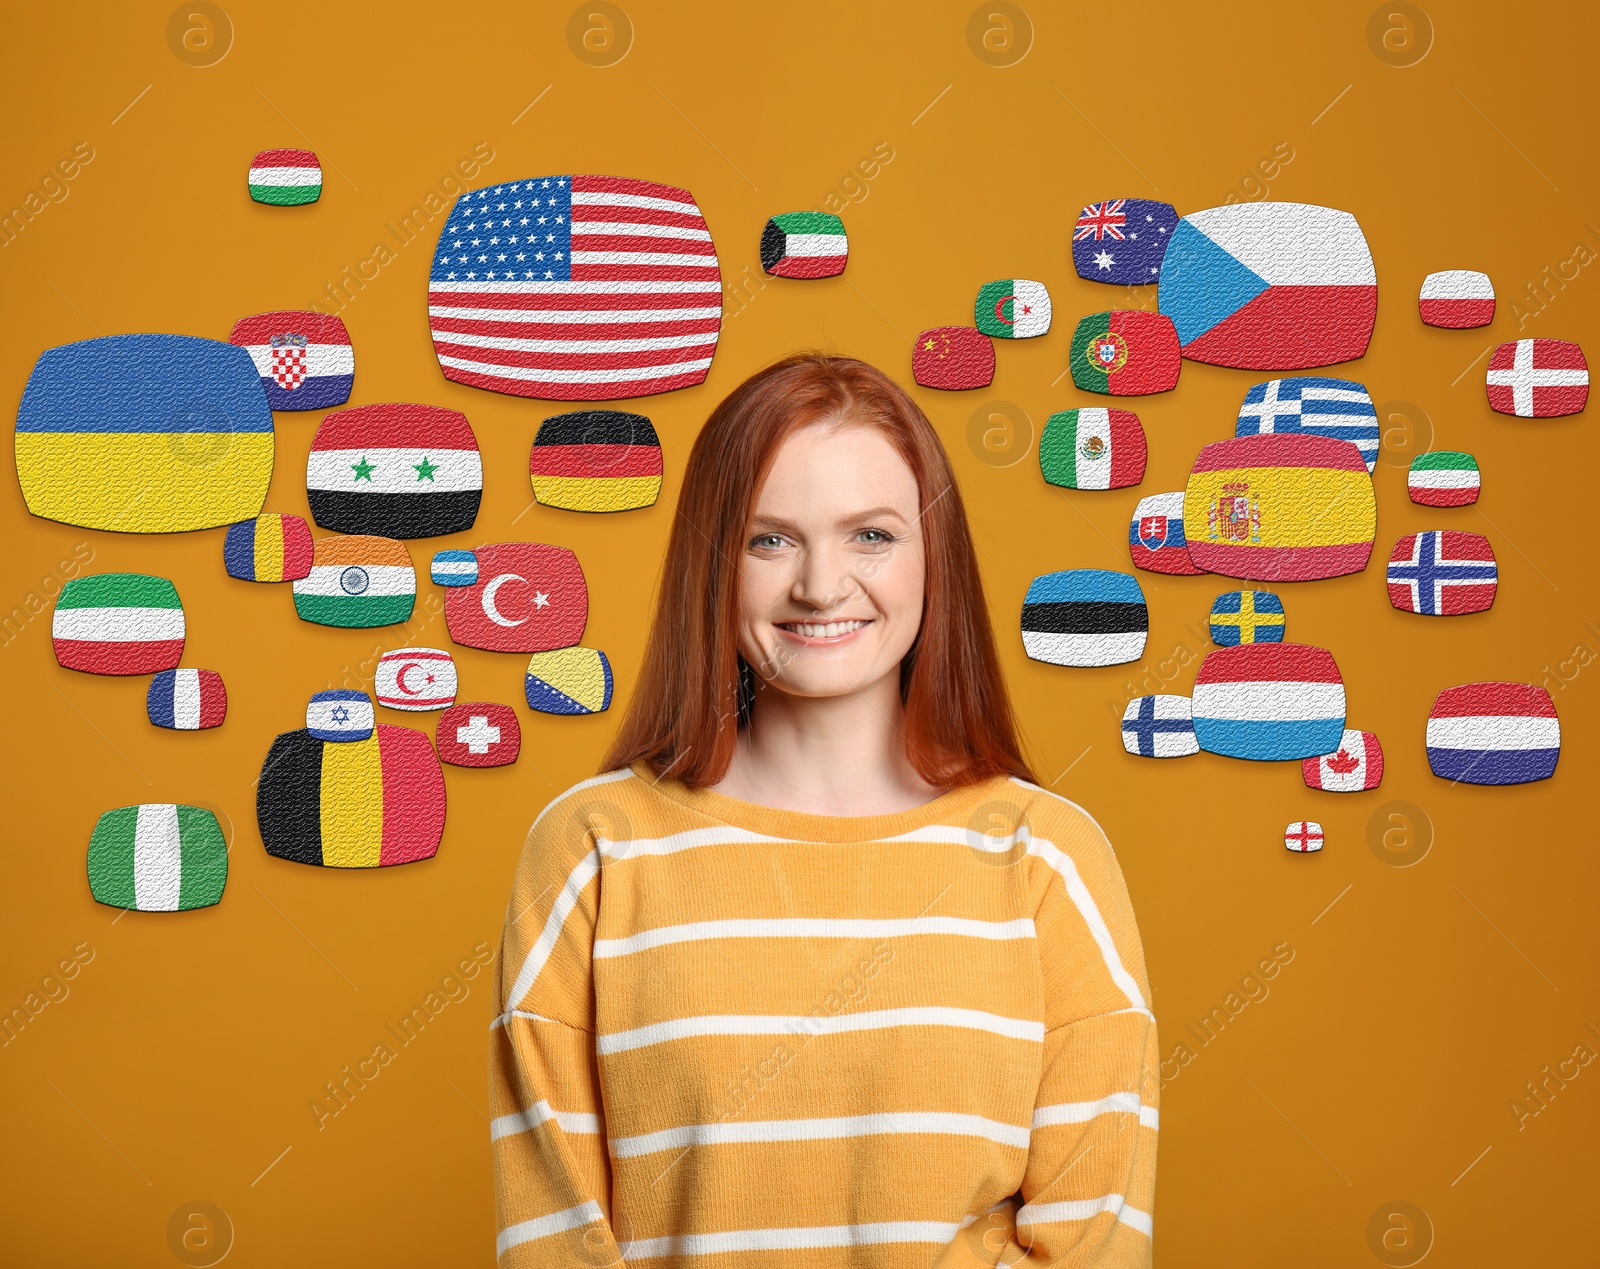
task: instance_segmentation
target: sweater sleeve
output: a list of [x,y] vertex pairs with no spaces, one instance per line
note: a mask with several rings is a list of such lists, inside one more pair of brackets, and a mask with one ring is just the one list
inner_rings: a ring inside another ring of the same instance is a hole
[[1030,852],[1043,867],[1043,894],[1036,917],[1046,1012],[1046,1037],[1015,1236],[1027,1264],[1107,1269],[1150,1265],[1158,1112],[1158,1048],[1141,943],[1121,871],[1107,839],[1090,817],[1068,804],[1043,817]]
[[505,1268],[561,1264],[604,1266],[621,1263],[610,1221],[611,1179],[595,1049],[592,963],[601,869],[600,853],[584,823],[581,798],[577,806],[552,805],[531,830],[517,872],[502,941],[497,1016],[492,1026],[490,1067],[491,1137],[496,1182],[497,1256]]

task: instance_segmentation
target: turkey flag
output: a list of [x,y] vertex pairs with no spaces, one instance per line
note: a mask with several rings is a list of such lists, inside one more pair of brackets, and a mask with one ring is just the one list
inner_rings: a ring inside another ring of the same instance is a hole
[[449,588],[445,603],[446,626],[452,640],[462,646],[506,652],[540,652],[572,646],[581,640],[587,620],[588,594],[584,573],[573,551],[549,545],[526,543],[504,543],[475,548],[479,579],[470,586]]

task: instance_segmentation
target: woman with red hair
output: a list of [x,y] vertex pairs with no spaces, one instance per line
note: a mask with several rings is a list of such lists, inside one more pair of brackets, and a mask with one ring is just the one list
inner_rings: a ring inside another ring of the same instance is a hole
[[1148,1265],[1157,1120],[1156,1037],[1138,932],[1112,848],[1087,812],[1037,786],[1023,758],[997,659],[963,504],[937,433],[910,397],[882,372],[853,359],[805,354],[755,374],[713,412],[689,458],[639,685],[601,775],[576,785],[540,812],[523,851],[505,930],[491,1072],[500,1259],[509,1267],[633,1263],[730,1269],[782,1266]]

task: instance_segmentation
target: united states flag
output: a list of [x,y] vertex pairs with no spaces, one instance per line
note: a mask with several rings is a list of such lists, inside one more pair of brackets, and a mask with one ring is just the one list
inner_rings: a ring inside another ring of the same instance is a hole
[[429,281],[429,324],[444,377],[471,386],[545,400],[614,400],[656,394],[701,383],[708,372],[721,328],[721,275],[711,236],[693,196],[683,189],[633,179],[578,175],[535,178],[470,192],[458,199],[441,234]]

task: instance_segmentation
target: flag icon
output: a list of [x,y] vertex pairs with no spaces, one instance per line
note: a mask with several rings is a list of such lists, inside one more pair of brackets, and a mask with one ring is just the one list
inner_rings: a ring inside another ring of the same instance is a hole
[[297,515],[270,513],[229,526],[224,542],[224,564],[229,575],[240,580],[267,583],[298,580],[308,575],[312,564],[313,541],[306,521]]
[[923,330],[913,345],[913,379],[919,386],[947,390],[966,390],[988,386],[994,380],[995,354],[992,341],[975,328],[948,326]]
[[1285,845],[1288,850],[1298,853],[1310,853],[1322,851],[1324,843],[1324,830],[1318,822],[1300,821],[1289,824],[1285,831]]
[[307,577],[293,582],[295,609],[302,620],[316,624],[352,628],[365,628],[399,623],[409,619],[415,599],[416,581],[410,558],[403,543],[377,536],[335,536],[315,540],[312,567]]
[[1318,757],[1336,749],[1344,732],[1346,704],[1342,679],[1332,655],[1324,649],[1291,643],[1259,643],[1214,649],[1208,654],[1198,673],[1191,701],[1199,748],[1223,756],[1268,761]]
[[331,689],[316,693],[310,698],[306,713],[306,730],[314,739],[336,743],[368,739],[372,735],[375,724],[375,714],[372,700],[365,692],[346,689]]
[[55,657],[64,668],[105,675],[131,675],[157,672],[175,667],[181,658],[185,641],[185,615],[177,592],[170,580],[143,574],[109,573],[72,579],[62,589],[51,621]]
[[663,464],[660,441],[649,419],[643,415],[613,410],[583,410],[548,418],[541,423],[530,453],[530,477],[535,498],[541,505],[586,512],[611,512],[653,506],[662,484]]
[[449,637],[462,646],[506,652],[539,652],[576,645],[582,637],[588,614],[588,591],[582,568],[574,552],[554,546],[529,543],[503,543],[476,548],[479,578],[470,586],[452,588],[446,594],[445,615]]
[[980,288],[975,303],[975,326],[982,333],[995,338],[1018,339],[1032,338],[1046,334],[1051,326],[1051,302],[1047,288],[1040,282],[1024,279],[990,281]]
[[760,245],[760,254],[764,271],[773,276],[797,279],[817,279],[839,275],[844,271],[848,257],[848,239],[842,221],[836,214],[817,212],[793,212],[774,216],[765,223]]
[[1460,531],[1426,531],[1401,537],[1392,551],[1387,568],[1388,593],[1392,606],[1402,611],[1437,616],[1469,614],[1488,610],[1494,602],[1498,580],[1497,564],[1490,542],[1481,535]]
[[1348,729],[1343,732],[1339,747],[1335,752],[1315,758],[1305,758],[1302,763],[1303,780],[1309,788],[1335,792],[1359,792],[1379,787],[1383,773],[1383,752],[1377,737],[1373,732]]
[[1501,785],[1531,782],[1552,777],[1560,754],[1561,737],[1558,717],[1549,693],[1540,687],[1506,682],[1478,682],[1446,689],[1438,695],[1427,721],[1426,742],[1429,765],[1433,775],[1459,783]]
[[435,553],[431,563],[430,576],[434,584],[447,587],[471,586],[478,579],[478,565],[476,555],[471,550],[457,549],[447,549]]
[[1578,344],[1554,339],[1527,339],[1499,344],[1491,354],[1486,376],[1486,390],[1490,407],[1497,412],[1522,417],[1557,417],[1581,412],[1586,404],[1589,381],[1586,359]]
[[1183,492],[1177,491],[1147,496],[1139,501],[1129,524],[1129,549],[1134,566],[1149,572],[1186,576],[1199,575],[1207,571],[1194,565],[1187,547],[1183,515]]
[[440,716],[436,729],[436,746],[441,762],[457,766],[482,768],[508,765],[516,761],[520,750],[520,725],[514,711],[508,706],[496,703],[474,702],[454,705]]
[[1128,753],[1138,756],[1161,758],[1188,756],[1199,752],[1194,730],[1190,699],[1184,696],[1163,694],[1144,696],[1130,701],[1123,715],[1121,726],[1124,748]]
[[408,648],[386,653],[380,658],[374,678],[374,690],[379,704],[395,710],[426,711],[447,708],[454,703],[457,687],[457,670],[450,652],[428,648]]
[[1454,329],[1482,327],[1491,323],[1495,312],[1495,294],[1490,279],[1483,272],[1464,270],[1452,270],[1432,273],[1425,278],[1419,293],[1419,308],[1421,320],[1429,326]]
[[302,411],[334,407],[348,400],[353,382],[354,356],[348,330],[340,317],[307,311],[277,311],[241,318],[234,326],[227,342],[247,350],[259,375],[271,410]]
[[1184,497],[1184,525],[1190,557],[1199,568],[1225,576],[1277,582],[1313,580],[1362,571],[1370,557],[1376,526],[1376,507],[1372,481],[1358,449],[1349,443],[1311,434],[1280,433],[1232,438],[1204,446],[1191,471]]
[[1363,357],[1370,340],[1376,313],[1376,277],[1369,248],[1358,222],[1350,213],[1325,207],[1269,201],[1232,204],[1186,215],[1178,224],[1162,266],[1158,292],[1158,308],[1173,319],[1185,358],[1241,369],[1289,370],[1332,364]]
[[481,455],[472,428],[460,412],[427,405],[389,404],[356,407],[327,415],[317,429],[307,461],[307,494],[314,520],[321,527],[349,533],[369,533],[398,539],[434,536],[470,530],[476,518],[483,487]]
[[717,345],[722,313],[721,276],[711,234],[693,196],[686,190],[645,181],[595,175],[563,175],[517,181],[466,193],[457,200],[441,234],[430,272],[427,313],[437,356],[445,378],[487,390],[546,400],[614,400],[657,394],[703,382]]
[[1408,493],[1412,503],[1431,506],[1458,506],[1469,505],[1477,501],[1481,482],[1479,466],[1471,454],[1455,451],[1435,451],[1419,455],[1412,461],[1408,474]]
[[257,824],[268,854],[294,862],[333,867],[372,867],[396,865],[431,858],[437,851],[445,819],[446,795],[442,772],[426,734],[405,728],[380,724],[369,738],[332,743],[317,739],[306,729],[277,735],[263,766],[257,788]]
[[1070,367],[1074,383],[1080,390],[1111,395],[1144,395],[1169,391],[1177,385],[1181,364],[1178,340],[1171,319],[1163,314],[1134,310],[1113,310],[1084,316],[1078,323],[1070,345]]
[[29,377],[17,415],[15,455],[23,496],[32,515],[82,527],[137,533],[175,532],[218,527],[259,514],[272,476],[274,449],[273,419],[253,363],[245,350],[218,341],[163,334],[106,336],[45,350]]
[[1154,200],[1118,199],[1087,205],[1076,220],[1072,244],[1074,265],[1080,279],[1127,286],[1155,284],[1159,279],[1166,251],[1179,222],[1173,206]]
[[154,676],[147,691],[147,716],[154,726],[180,730],[201,730],[219,726],[225,719],[227,708],[227,694],[221,675],[211,670],[177,668],[161,671]]
[[1148,632],[1148,614],[1143,592],[1133,575],[1104,570],[1082,569],[1052,573],[1033,579],[1025,597],[1021,619],[1022,639],[1029,658],[1057,665],[1081,667],[1113,665],[1137,660],[1143,652]]
[[1220,594],[1214,602],[1209,619],[1211,640],[1220,647],[1255,643],[1282,642],[1286,631],[1286,615],[1281,599],[1269,591],[1241,590]]
[[260,152],[252,160],[248,175],[248,186],[251,199],[259,203],[281,206],[293,206],[317,202],[322,188],[322,172],[315,152],[301,149],[274,149]]
[[227,845],[214,813],[206,809],[176,804],[145,804],[109,810],[101,815],[91,836],[87,857],[87,870],[92,896],[101,904],[139,911],[180,911],[216,905],[222,896],[228,873]]
[[569,647],[547,652],[537,653],[530,658],[525,677],[525,695],[530,708],[541,713],[568,715],[597,713],[606,710],[611,702],[614,683],[609,661],[604,652],[584,647]]
[[1066,488],[1101,490],[1138,485],[1146,468],[1147,451],[1145,434],[1137,415],[1130,411],[1092,407],[1066,410],[1049,416],[1039,443],[1039,464],[1046,483]]
[[1365,386],[1355,382],[1332,378],[1307,376],[1260,383],[1249,389],[1236,421],[1236,435],[1243,436],[1277,433],[1305,433],[1349,441],[1359,448],[1368,473],[1374,469],[1379,443],[1379,429],[1376,411]]

